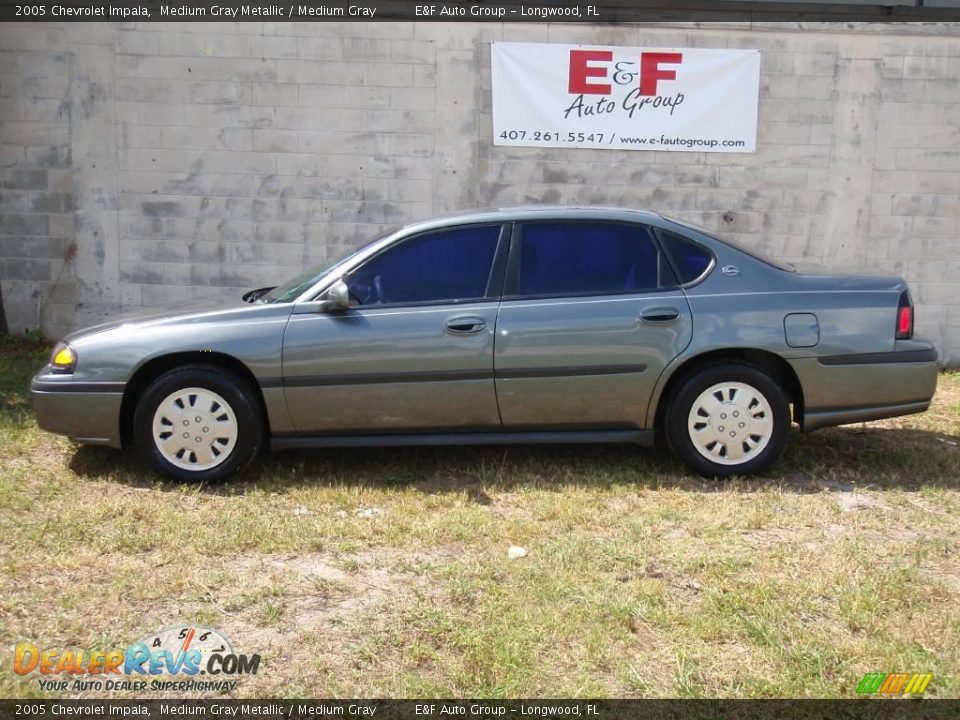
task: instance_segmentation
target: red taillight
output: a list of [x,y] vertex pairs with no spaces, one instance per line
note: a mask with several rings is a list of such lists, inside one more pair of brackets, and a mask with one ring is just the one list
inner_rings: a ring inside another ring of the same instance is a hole
[[910,339],[913,335],[914,319],[913,306],[909,294],[906,290],[900,297],[898,309],[896,335],[896,339]]
[[898,328],[898,336],[903,337],[909,337],[912,328],[913,318],[912,308],[908,307],[902,307],[899,309]]

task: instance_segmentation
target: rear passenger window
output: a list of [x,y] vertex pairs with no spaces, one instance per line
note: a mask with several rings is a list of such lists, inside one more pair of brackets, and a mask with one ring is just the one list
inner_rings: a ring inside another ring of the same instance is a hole
[[680,282],[684,284],[694,281],[702,275],[709,266],[712,259],[711,254],[698,245],[677,235],[663,231],[658,231],[660,239],[673,264],[680,276]]
[[677,285],[676,277],[659,251],[647,227],[633,224],[558,222],[553,223],[531,223],[522,225],[518,286],[517,293],[526,296],[608,294],[651,291]]

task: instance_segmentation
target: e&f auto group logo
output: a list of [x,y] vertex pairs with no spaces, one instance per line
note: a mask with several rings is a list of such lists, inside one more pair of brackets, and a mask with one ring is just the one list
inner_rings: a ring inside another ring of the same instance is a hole
[[88,650],[50,647],[44,649],[32,642],[20,642],[14,648],[14,670],[17,675],[25,676],[36,675],[41,690],[78,692],[141,691],[232,691],[238,683],[237,677],[257,674],[262,659],[259,654],[248,655],[235,652],[229,639],[216,629],[195,625],[186,625],[165,628],[123,649]]

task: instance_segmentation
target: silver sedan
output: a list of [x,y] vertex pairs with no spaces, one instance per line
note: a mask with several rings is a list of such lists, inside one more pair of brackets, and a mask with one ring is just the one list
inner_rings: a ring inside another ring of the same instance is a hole
[[91,327],[64,338],[31,385],[40,427],[84,442],[118,448],[134,442],[153,469],[173,479],[203,481],[221,480],[240,472],[264,448],[434,444],[620,442],[649,445],[659,436],[696,472],[710,476],[749,475],[770,468],[785,446],[791,420],[804,431],[924,411],[936,387],[937,355],[931,343],[913,337],[914,315],[909,290],[902,278],[811,274],[760,257],[695,227],[653,213],[622,209],[532,207],[460,214],[409,225],[276,287],[187,303]]

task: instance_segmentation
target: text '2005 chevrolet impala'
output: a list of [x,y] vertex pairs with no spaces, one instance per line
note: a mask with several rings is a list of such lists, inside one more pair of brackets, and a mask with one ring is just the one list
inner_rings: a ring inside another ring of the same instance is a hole
[[466,213],[412,224],[279,286],[109,322],[72,334],[54,348],[50,363],[32,380],[32,397],[41,428],[84,442],[119,448],[132,442],[157,472],[179,480],[213,481],[237,474],[268,444],[275,449],[298,447],[580,442],[625,442],[649,446],[659,434],[689,467],[705,476],[749,475],[769,468],[782,452],[792,420],[804,431],[927,410],[936,386],[937,358],[933,344],[913,337],[913,305],[905,282],[900,278],[809,274],[758,257],[697,228],[647,212],[620,209],[533,207]]

